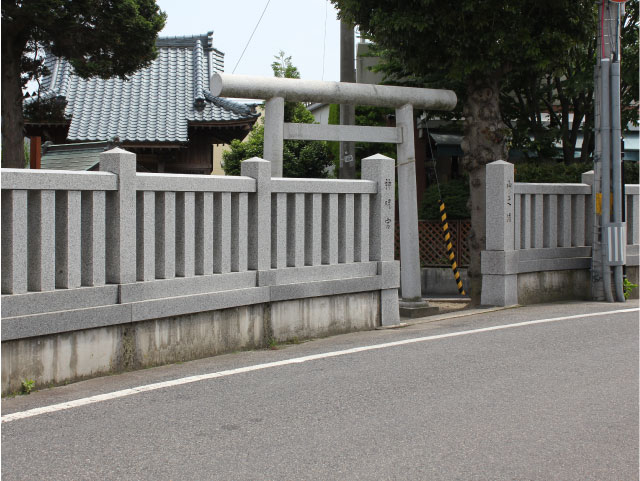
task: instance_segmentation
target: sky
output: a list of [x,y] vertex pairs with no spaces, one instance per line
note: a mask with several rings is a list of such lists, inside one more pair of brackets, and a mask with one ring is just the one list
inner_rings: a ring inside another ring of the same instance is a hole
[[[303,79],[338,81],[340,69],[339,58],[339,22],[337,12],[328,0],[155,0],[159,6],[167,15],[167,23],[158,36],[179,36],[204,34],[213,29],[213,46],[225,54],[225,73],[243,74],[273,77],[271,63],[281,50],[291,57],[292,64],[298,68]],[[251,41],[247,43],[268,1],[268,5]]]

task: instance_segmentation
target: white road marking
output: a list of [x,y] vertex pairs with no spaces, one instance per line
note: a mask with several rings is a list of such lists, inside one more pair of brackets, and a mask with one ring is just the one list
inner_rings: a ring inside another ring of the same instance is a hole
[[358,347],[344,350],[323,353],[233,369],[150,384],[56,404],[9,414],[1,417],[2,423],[65,410],[151,391],[212,379],[283,366],[374,350],[422,342],[480,333],[573,319],[591,317],[640,311],[640,308],[626,309],[535,320],[476,329],[429,336]]

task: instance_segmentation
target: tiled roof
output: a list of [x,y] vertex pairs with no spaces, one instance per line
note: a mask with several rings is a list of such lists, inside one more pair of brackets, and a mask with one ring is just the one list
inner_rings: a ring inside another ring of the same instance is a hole
[[70,65],[66,60],[50,56],[44,62],[51,73],[41,81],[42,94],[46,97],[58,96],[66,98],[68,102],[65,113],[72,118],[67,138],[71,141],[90,141],[107,140],[117,136],[122,142],[188,142],[188,123],[223,123],[231,121],[245,121],[250,124],[259,116],[244,104],[212,96],[208,89],[210,76],[217,71],[222,71],[224,54],[212,47],[212,33],[198,36],[159,38],[156,43],[158,56],[149,67],[138,71],[125,81],[119,78],[103,79],[98,78],[82,79],[74,74]]
[[41,169],[87,171],[100,162],[100,154],[109,148],[109,142],[93,142],[89,143],[85,143],[58,145],[48,146],[45,144],[41,160]]

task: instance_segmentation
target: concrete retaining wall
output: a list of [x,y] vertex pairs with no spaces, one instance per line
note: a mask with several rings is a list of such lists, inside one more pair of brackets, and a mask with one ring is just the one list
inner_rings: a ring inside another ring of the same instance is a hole
[[202,358],[243,349],[265,348],[272,339],[279,342],[295,339],[304,339],[373,328],[380,324],[380,293],[374,291],[258,304],[97,328],[74,331],[2,342],[2,395],[20,391],[22,380],[33,379],[37,387],[45,387],[125,371]]
[[[589,269],[577,269],[573,270],[546,271],[517,274],[518,303],[523,305],[530,304],[568,300],[591,300],[591,274]],[[638,285],[638,266],[628,266],[627,275],[630,282]],[[638,299],[639,289],[635,289],[630,295],[630,299]]]
[[548,271],[524,273],[517,275],[518,301],[519,304],[530,304],[568,300],[590,300],[591,289],[590,288],[590,271],[587,269],[577,269],[575,270]]
[[[451,267],[444,268],[423,268],[421,271],[422,297],[428,297],[431,295],[441,295],[460,296],[456,282]],[[458,268],[464,287],[469,286],[467,268]]]

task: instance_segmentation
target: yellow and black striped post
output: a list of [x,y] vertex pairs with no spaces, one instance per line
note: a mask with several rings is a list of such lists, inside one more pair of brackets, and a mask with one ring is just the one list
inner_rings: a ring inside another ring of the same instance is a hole
[[443,233],[444,233],[444,238],[447,250],[447,256],[451,264],[451,265],[460,295],[465,295],[462,280],[459,273],[456,261],[448,225],[444,202],[439,199],[439,207]]

